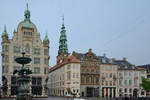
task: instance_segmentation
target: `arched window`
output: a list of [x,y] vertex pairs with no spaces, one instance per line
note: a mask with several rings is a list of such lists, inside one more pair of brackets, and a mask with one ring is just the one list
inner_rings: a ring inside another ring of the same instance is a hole
[[26,44],[26,45],[25,49],[26,53],[30,53],[30,48],[29,44]]

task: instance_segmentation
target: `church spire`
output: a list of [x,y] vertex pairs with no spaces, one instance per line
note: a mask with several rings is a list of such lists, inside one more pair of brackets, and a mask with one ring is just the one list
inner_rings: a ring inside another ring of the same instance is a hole
[[63,21],[61,30],[60,34],[61,33],[59,41],[59,46],[58,55],[62,54],[67,55],[68,53],[67,43],[67,39],[66,32],[64,24],[64,17],[63,15],[62,21]]

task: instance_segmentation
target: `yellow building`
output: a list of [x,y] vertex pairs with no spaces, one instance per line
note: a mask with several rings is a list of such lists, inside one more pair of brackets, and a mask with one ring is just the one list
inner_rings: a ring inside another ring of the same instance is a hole
[[14,60],[15,58],[20,57],[22,56],[21,52],[25,52],[26,53],[25,55],[26,57],[30,57],[32,59],[31,63],[30,63],[24,66],[28,69],[31,69],[33,73],[31,75],[31,91],[30,91],[33,96],[45,96],[46,86],[46,84],[45,79],[46,81],[49,65],[49,57],[50,59],[49,52],[49,40],[47,34],[46,35],[43,41],[40,38],[40,34],[37,29],[34,23],[31,22],[30,17],[30,12],[27,5],[27,8],[24,13],[25,18],[24,19],[24,20],[20,22],[17,28],[17,30],[14,30],[12,39],[9,38],[6,29],[6,25],[2,34],[2,44],[1,42],[2,48],[2,77],[3,85],[5,88],[4,94],[13,96],[16,95],[17,85],[17,75],[13,75],[13,71],[21,68],[21,65],[16,63]]

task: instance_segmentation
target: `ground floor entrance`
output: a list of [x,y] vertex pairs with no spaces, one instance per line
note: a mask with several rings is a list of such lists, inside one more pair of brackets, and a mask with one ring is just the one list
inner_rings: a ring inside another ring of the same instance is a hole
[[98,88],[92,87],[87,87],[86,90],[86,96],[89,97],[97,97],[99,94],[99,88],[97,87]]
[[108,97],[113,98],[111,97],[116,97],[116,88],[114,87],[102,87],[102,97]]

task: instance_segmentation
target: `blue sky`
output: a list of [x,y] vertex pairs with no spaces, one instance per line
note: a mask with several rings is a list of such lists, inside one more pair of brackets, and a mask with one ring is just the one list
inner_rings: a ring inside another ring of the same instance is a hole
[[58,48],[58,44],[62,22],[62,17],[64,14],[65,20],[65,24],[67,32],[66,31],[68,42],[68,48],[70,53],[73,51],[80,52],[84,53],[88,51],[89,48],[92,48],[93,52],[99,55],[103,55],[104,52],[109,57],[113,57],[117,59],[122,59],[122,57],[126,57],[130,62],[136,65],[145,64],[150,63],[150,53],[149,55],[150,47],[149,45],[150,41],[150,11],[150,0],[0,0],[0,33],[3,33],[4,24],[6,24],[8,33],[9,33],[9,37],[12,37],[14,29],[16,29],[20,21],[24,20],[24,12],[26,8],[26,3],[29,2],[29,8],[31,12],[31,20],[37,27],[41,35],[41,39],[43,39],[46,31],[48,31],[48,36],[50,40],[50,55],[51,57],[50,62],[50,66],[55,65]]

